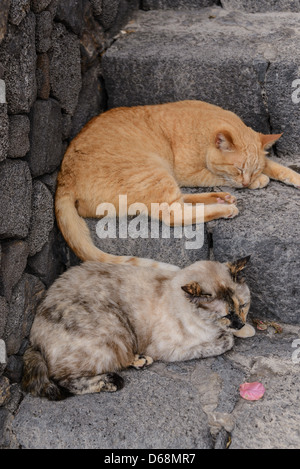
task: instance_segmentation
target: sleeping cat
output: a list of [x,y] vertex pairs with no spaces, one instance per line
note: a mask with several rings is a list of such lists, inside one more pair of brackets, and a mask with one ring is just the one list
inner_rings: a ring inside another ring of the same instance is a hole
[[[227,186],[256,189],[266,186],[270,177],[300,188],[300,175],[266,158],[266,150],[272,146],[281,135],[263,135],[246,126],[236,114],[197,100],[157,105],[113,109],[91,120],[71,143],[64,157],[59,175],[56,196],[56,215],[58,224],[66,241],[80,259],[114,263],[128,263],[136,265],[159,265],[152,260],[125,256],[116,256],[104,253],[94,246],[87,226],[82,217],[97,217],[97,205],[107,202],[113,204],[118,212],[119,206],[119,195],[126,194],[129,206],[137,201],[146,205],[150,216],[156,216],[151,211],[151,203],[166,203],[170,206],[177,201],[177,209],[162,211],[159,218],[172,225],[182,224],[181,213],[185,203],[204,203],[204,221],[220,218],[232,218],[238,214],[235,197],[225,192],[217,193],[183,194],[179,188],[185,186],[192,187]],[[195,223],[195,211],[184,220],[185,224]]]
[[37,311],[30,335],[30,346],[24,354],[24,367],[23,388],[34,395],[57,399],[61,398],[64,390],[74,395],[104,391],[115,391],[122,386],[123,381],[116,371],[132,366],[138,368],[151,364],[153,360],[178,361],[219,355],[233,347],[233,335],[246,336],[253,335],[251,326],[245,323],[250,304],[250,294],[247,285],[236,276],[244,268],[249,258],[244,258],[232,263],[223,264],[210,261],[200,261],[177,272],[161,269],[150,269],[125,265],[103,264],[91,261],[70,269],[54,282]]

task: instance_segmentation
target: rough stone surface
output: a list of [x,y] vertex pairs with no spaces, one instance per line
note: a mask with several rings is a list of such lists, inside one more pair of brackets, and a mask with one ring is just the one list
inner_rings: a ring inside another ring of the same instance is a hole
[[28,274],[24,274],[19,282],[14,289],[10,305],[10,313],[7,319],[5,328],[4,337],[6,344],[7,352],[8,356],[18,353],[24,339],[28,337],[34,316],[37,304],[43,296],[45,287],[41,281],[35,276]]
[[26,16],[30,9],[30,0],[12,0],[11,2],[9,14],[9,22],[15,25],[19,25],[21,22]]
[[52,94],[59,102],[65,112],[72,115],[75,110],[81,86],[80,44],[78,39],[74,34],[67,31],[63,24],[55,24],[53,28],[52,37],[52,51],[50,57],[50,79]]
[[16,443],[15,438],[11,430],[12,420],[13,422],[13,416],[10,411],[4,408],[0,408],[0,449],[16,449],[19,447]]
[[10,384],[8,378],[4,377],[5,376],[0,376],[0,407],[3,406],[3,405],[8,398],[9,400],[10,394]]
[[297,222],[300,206],[298,189],[289,187],[277,182],[272,182],[267,188],[256,191],[247,190],[241,191],[229,189],[238,198],[239,216],[230,221],[220,220],[210,223],[212,230],[214,259],[221,261],[231,260],[251,254],[251,263],[245,274],[252,292],[252,310],[253,314],[296,324],[300,318],[299,299],[300,295],[299,282],[300,261],[299,256],[299,243],[300,235],[299,226]]
[[54,2],[50,0],[31,0],[31,7],[34,12],[35,13],[39,13],[47,8],[49,4],[54,3],[57,1],[55,0]]
[[83,76],[82,85],[78,101],[78,104],[73,117],[72,122],[71,138],[73,138],[91,118],[101,113],[105,109],[106,97],[103,84],[100,80],[101,72],[99,65],[98,64],[89,69]]
[[71,31],[80,36],[82,31],[83,26],[83,22],[84,0],[59,0],[56,15],[56,19],[61,22],[65,24]]
[[3,161],[7,156],[8,149],[9,145],[9,124],[7,112],[7,105],[3,103],[0,103],[0,161]]
[[221,0],[221,4],[223,8],[235,10],[240,10],[252,13],[259,12],[287,11],[288,12],[300,12],[300,0],[237,0]]
[[12,292],[13,289],[20,279],[25,269],[27,263],[27,259],[29,251],[29,247],[27,242],[22,240],[14,240],[12,241],[4,242],[2,245],[2,255],[0,271],[0,293],[4,295],[7,300],[10,301]]
[[34,105],[31,114],[30,151],[27,158],[31,172],[34,177],[53,172],[60,164],[62,157],[62,143],[61,139],[62,125],[61,109],[59,104],[54,100],[50,99],[48,100],[37,100]]
[[52,21],[51,13],[48,11],[44,11],[37,15],[36,16],[36,49],[38,53],[44,53],[48,51],[51,45]]
[[54,218],[53,199],[51,193],[41,181],[37,180],[33,182],[32,195],[32,207],[30,227],[29,234],[27,240],[29,248],[29,256],[32,256],[41,251],[42,248],[48,240],[49,234],[53,228],[54,222]]
[[11,237],[22,238],[26,237],[28,233],[31,213],[31,187],[32,185],[30,173],[27,163],[22,161],[15,161],[6,159],[0,166],[0,185],[1,189],[0,194],[0,238],[7,238]]
[[7,23],[10,5],[10,0],[2,0],[0,7],[0,44],[3,39],[4,38],[7,31]]
[[106,30],[113,26],[114,23],[117,16],[120,3],[120,0],[102,0],[102,7],[101,12],[99,16],[99,19],[102,25]]
[[53,282],[63,271],[63,266],[60,257],[58,238],[58,231],[56,226],[51,232],[48,240],[43,247],[40,252],[29,258],[28,264],[34,275],[38,276],[48,288]]
[[36,97],[36,90],[35,67],[36,60],[35,41],[35,15],[30,11],[17,28],[13,25],[9,26],[7,35],[1,45],[0,54],[0,60],[3,64],[5,72],[4,77],[6,83],[7,93],[7,100],[9,113],[15,114],[24,113],[28,113]]
[[20,158],[25,156],[29,150],[30,146],[29,139],[30,125],[30,121],[27,115],[10,115],[9,118],[9,147],[8,154],[9,158]]
[[[14,430],[23,448],[95,448],[108,449],[112,448],[125,449],[160,448],[210,448],[212,443],[205,414],[201,408],[201,397],[195,392],[191,383],[179,381],[180,392],[168,376],[163,376],[151,371],[139,373],[128,371],[126,375],[126,388],[115,394],[103,394],[84,396],[58,403],[52,403],[27,397],[22,405],[24,412],[18,415]],[[28,432],[29,425],[31,429],[29,436]],[[134,412],[132,397],[134,396]],[[64,414],[64,422],[60,421]]]
[[171,10],[177,9],[181,10],[190,9],[199,9],[205,7],[212,6],[221,3],[217,0],[143,0],[142,4],[143,10],[169,9],[173,9]]
[[[0,296],[0,338],[3,336],[4,329],[5,327],[6,319],[9,313],[9,309],[7,301],[5,297]],[[1,352],[0,355],[2,359],[3,357],[1,356]],[[0,362],[1,364],[1,360],[0,358]],[[1,344],[0,346],[1,348]]]
[[268,15],[268,22],[264,14],[258,13],[250,15],[242,12],[227,11],[221,8],[209,8],[195,11],[158,11],[138,12],[135,17],[135,21],[128,24],[127,29],[131,32],[118,39],[106,53],[103,62],[105,82],[108,94],[109,107],[140,105],[187,99],[200,99],[236,112],[248,125],[261,132],[269,133],[279,131],[284,133],[277,151],[279,155],[296,155],[300,153],[300,148],[297,129],[299,128],[299,106],[292,102],[292,82],[299,77],[298,69],[297,28],[299,13],[276,13]]
[[[23,448],[83,448],[118,449],[145,448],[178,449],[225,448],[228,444],[230,448],[299,448],[299,435],[300,425],[298,417],[299,389],[299,365],[293,363],[292,355],[295,350],[292,344],[299,337],[300,327],[283,325],[283,334],[275,334],[271,328],[249,339],[237,339],[233,349],[220,357],[184,362],[169,363],[157,362],[143,371],[126,370],[121,373],[125,381],[124,389],[114,394],[105,393],[72,397],[55,403],[29,396],[25,397],[15,418],[12,428],[18,442]],[[242,382],[260,381],[266,386],[266,394],[259,402],[245,402],[239,395],[239,387]]]

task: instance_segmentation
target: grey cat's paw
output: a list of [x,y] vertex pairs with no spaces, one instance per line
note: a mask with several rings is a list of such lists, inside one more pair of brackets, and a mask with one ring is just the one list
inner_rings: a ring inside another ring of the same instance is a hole
[[114,392],[123,388],[124,386],[124,381],[122,377],[116,373],[107,373],[104,378],[103,381],[103,386],[100,391]]
[[153,363],[153,359],[152,358],[148,356],[142,355],[136,354],[138,355],[135,355],[133,363],[130,366],[136,369],[141,369],[147,366],[149,366]]

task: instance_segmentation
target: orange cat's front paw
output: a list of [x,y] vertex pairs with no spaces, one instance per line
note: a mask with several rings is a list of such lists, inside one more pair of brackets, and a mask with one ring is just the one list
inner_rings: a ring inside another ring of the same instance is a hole
[[260,174],[256,180],[248,186],[251,189],[259,189],[267,186],[270,180],[269,177],[263,174]]
[[239,211],[235,204],[231,204],[224,207],[225,209],[224,214],[221,216],[224,218],[232,218],[236,217],[239,213]]
[[235,204],[237,200],[236,197],[229,193],[224,192],[222,193],[217,193],[217,203],[224,203],[231,204]]
[[293,172],[294,173],[290,174],[288,178],[283,179],[283,182],[289,185],[291,185],[297,188],[298,189],[300,189],[300,174]]

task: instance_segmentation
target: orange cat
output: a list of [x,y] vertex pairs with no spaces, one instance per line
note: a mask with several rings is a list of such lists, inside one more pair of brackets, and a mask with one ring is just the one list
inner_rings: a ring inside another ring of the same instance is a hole
[[[181,209],[184,203],[204,203],[204,222],[219,218],[232,218],[238,214],[235,197],[225,192],[217,193],[183,194],[179,187],[210,187],[216,185],[255,189],[267,186],[270,177],[300,188],[299,174],[266,158],[266,150],[274,144],[281,135],[263,135],[246,126],[238,116],[217,106],[198,101],[184,101],[159,105],[112,109],[91,120],[71,143],[64,157],[59,175],[56,196],[56,215],[59,227],[67,242],[81,260],[96,260],[113,263],[130,263],[138,265],[158,265],[153,260],[106,254],[94,246],[87,226],[82,217],[96,217],[97,205],[109,201],[118,211],[119,195],[127,194],[128,205],[137,202],[146,204],[151,217],[151,203],[177,203],[179,210],[160,212],[160,218],[171,225],[182,224]],[[194,211],[184,224],[191,224],[196,220]]]

